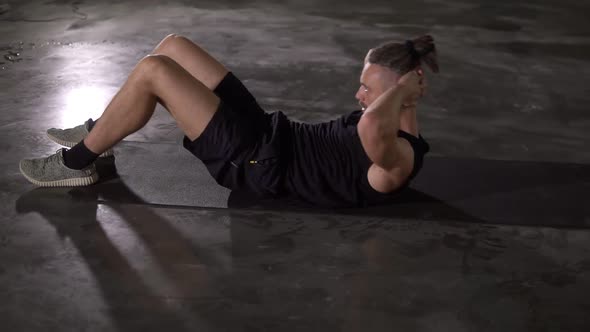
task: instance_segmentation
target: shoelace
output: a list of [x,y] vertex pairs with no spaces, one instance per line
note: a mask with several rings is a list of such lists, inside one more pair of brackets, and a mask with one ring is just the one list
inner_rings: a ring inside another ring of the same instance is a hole
[[64,148],[59,148],[61,149],[56,150],[56,153],[48,157],[47,160],[46,164],[55,161],[59,163],[60,159],[59,152]]
[[56,153],[51,155],[43,160],[43,161],[41,165],[42,170],[45,170],[47,166],[55,162],[59,163],[59,155],[58,155],[61,148],[57,150],[56,149]]

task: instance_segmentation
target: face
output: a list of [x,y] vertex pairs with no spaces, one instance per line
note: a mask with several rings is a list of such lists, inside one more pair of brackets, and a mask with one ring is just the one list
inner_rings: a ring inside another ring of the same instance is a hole
[[370,54],[370,50],[365,59],[363,69],[360,78],[360,86],[355,97],[357,100],[363,111],[381,95],[390,88],[396,85],[399,78],[399,75],[388,68],[375,64],[369,63],[368,58]]

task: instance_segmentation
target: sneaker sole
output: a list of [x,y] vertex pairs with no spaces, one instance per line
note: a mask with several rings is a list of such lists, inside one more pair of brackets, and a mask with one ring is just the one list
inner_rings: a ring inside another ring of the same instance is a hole
[[[60,145],[71,148],[77,144],[69,141],[65,141],[58,138],[48,133],[46,133],[47,137],[51,140]],[[109,157],[114,155],[114,153],[113,149],[109,149],[102,154],[98,157]]]
[[73,187],[88,186],[98,182],[99,177],[97,172],[91,175],[91,176],[79,178],[73,178],[61,180],[49,181],[39,181],[31,178],[23,171],[21,166],[19,164],[19,169],[21,173],[27,180],[36,185],[42,187]]

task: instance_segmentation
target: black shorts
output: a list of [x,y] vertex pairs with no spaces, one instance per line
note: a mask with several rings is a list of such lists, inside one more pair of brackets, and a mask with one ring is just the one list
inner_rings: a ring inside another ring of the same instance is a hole
[[239,79],[230,72],[223,79],[214,91],[221,101],[218,109],[201,135],[194,142],[185,136],[183,142],[183,146],[204,163],[210,173],[220,185],[233,190],[240,189],[250,191],[264,196],[281,194],[284,190],[283,185],[288,156],[290,131],[289,121],[282,112],[267,113],[260,107],[255,99]]

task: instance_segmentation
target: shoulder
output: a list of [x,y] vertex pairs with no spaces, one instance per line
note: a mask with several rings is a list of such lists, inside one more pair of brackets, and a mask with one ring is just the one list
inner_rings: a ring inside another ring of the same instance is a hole
[[407,181],[412,173],[414,166],[414,150],[408,140],[400,137],[396,137],[397,152],[399,155],[399,159],[395,166],[389,169],[385,169],[375,164],[370,165],[367,175],[369,184],[376,192],[386,193],[390,193],[402,187]]

